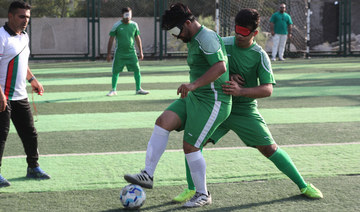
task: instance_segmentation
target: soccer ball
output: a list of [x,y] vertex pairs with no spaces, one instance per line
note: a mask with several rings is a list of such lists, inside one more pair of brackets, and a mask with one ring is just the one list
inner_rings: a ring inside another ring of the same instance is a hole
[[140,185],[129,184],[122,189],[120,193],[120,200],[122,204],[125,208],[132,209],[137,209],[141,207],[145,202],[146,198],[146,194]]

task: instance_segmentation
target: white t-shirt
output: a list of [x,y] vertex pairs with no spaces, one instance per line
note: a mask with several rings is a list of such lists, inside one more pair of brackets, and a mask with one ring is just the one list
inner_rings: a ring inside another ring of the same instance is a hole
[[19,35],[14,32],[6,25],[0,28],[0,85],[5,95],[8,100],[19,100],[24,99],[28,97],[26,89],[26,78],[27,74],[28,62],[30,51],[28,44],[29,44],[29,38],[27,33],[23,32]]

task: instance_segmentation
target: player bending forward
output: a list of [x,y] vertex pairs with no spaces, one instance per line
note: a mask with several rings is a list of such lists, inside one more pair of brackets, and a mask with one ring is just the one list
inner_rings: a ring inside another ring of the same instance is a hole
[[[237,15],[235,21],[235,36],[223,38],[228,56],[230,72],[232,80],[226,85],[223,86],[224,93],[233,95],[233,103],[231,113],[227,120],[220,125],[211,137],[211,142],[215,143],[230,130],[233,130],[246,145],[257,148],[261,153],[275,164],[277,168],[290,178],[298,187],[303,195],[314,199],[323,198],[321,191],[311,184],[305,182],[289,156],[285,151],[277,146],[264,120],[257,109],[257,105],[256,98],[263,98],[271,95],[275,81],[271,67],[270,59],[266,53],[253,39],[258,33],[257,29],[260,19],[258,12],[253,9],[243,9]],[[196,190],[186,161],[186,172],[188,187],[180,194],[173,199],[174,202],[182,202],[187,200],[192,197]]]

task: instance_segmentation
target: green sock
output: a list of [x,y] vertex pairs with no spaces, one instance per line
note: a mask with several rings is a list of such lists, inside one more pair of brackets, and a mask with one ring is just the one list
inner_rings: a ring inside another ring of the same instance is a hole
[[[188,189],[192,190],[196,190],[194,183],[192,179],[192,178],[188,164],[186,158],[185,159],[186,173],[186,177],[188,185]],[[202,153],[202,148],[201,151]]]
[[275,164],[277,168],[290,178],[299,188],[299,189],[304,188],[307,186],[304,180],[291,159],[287,153],[283,150],[278,147],[278,148],[275,153],[268,158],[270,160]]
[[141,76],[140,71],[134,71],[134,77],[136,85],[136,91],[140,90],[141,88]]
[[119,73],[113,73],[112,78],[112,88],[115,92],[116,91],[118,78],[119,77]]
[[190,171],[186,158],[185,157],[186,172],[186,177],[188,185],[188,189],[193,190],[195,190],[195,185],[194,185]]

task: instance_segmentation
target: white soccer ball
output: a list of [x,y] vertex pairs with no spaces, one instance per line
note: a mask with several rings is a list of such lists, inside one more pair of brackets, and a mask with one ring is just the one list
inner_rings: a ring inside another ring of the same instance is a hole
[[141,207],[145,202],[146,198],[146,194],[140,185],[129,184],[122,189],[120,193],[120,200],[122,204],[125,208],[132,209],[137,209]]

